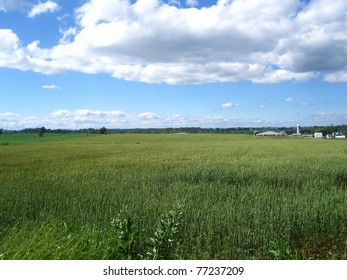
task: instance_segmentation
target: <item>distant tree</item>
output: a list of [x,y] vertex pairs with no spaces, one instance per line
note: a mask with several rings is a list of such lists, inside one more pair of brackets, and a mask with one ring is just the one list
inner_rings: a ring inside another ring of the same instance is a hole
[[103,128],[100,128],[99,133],[102,134],[107,134],[107,129],[105,127],[101,127]]
[[97,134],[97,131],[93,128],[89,128],[88,130],[87,128],[87,133],[90,134]]
[[43,134],[47,132],[45,131],[47,131],[45,127],[41,127],[40,129],[39,127],[39,136],[42,137],[45,135]]
[[4,134],[3,133],[3,129],[1,127],[0,131],[0,135]]

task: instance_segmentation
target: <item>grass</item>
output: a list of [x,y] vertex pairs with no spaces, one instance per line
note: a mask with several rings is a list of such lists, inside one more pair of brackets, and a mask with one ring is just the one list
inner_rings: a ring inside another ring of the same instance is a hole
[[51,138],[28,140],[15,139],[0,147],[0,259],[135,259],[158,258],[181,259],[347,259],[347,141],[294,138],[267,138],[237,135],[189,135],[100,135],[85,137]]
[[61,141],[69,139],[82,138],[87,136],[85,134],[67,133],[62,134],[54,133],[47,133],[42,137],[39,136],[39,134],[33,133],[14,133],[12,134],[1,134],[0,137],[0,145],[4,146],[11,145],[23,144],[42,143],[54,141]]

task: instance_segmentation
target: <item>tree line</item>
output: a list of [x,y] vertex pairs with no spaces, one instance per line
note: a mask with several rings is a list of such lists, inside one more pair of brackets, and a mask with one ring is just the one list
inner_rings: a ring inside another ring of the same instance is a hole
[[[103,127],[98,129],[94,128],[87,128],[74,130],[68,129],[51,129],[43,127],[39,127],[37,128],[27,128],[20,130],[5,130],[0,127],[0,135],[5,133],[9,134],[18,133],[28,133],[37,134],[42,137],[47,133],[53,133],[58,134],[69,133],[92,134],[181,134],[179,133],[200,134],[253,134],[255,130],[259,132],[269,130],[280,131],[284,131],[289,135],[296,132],[296,127],[245,127],[223,128],[203,128],[199,127],[161,128],[139,128],[119,129],[115,129]],[[316,132],[321,132],[325,135],[335,132],[339,132],[347,136],[347,125],[331,125],[329,126],[319,126],[301,127],[299,131],[303,134],[313,134]]]

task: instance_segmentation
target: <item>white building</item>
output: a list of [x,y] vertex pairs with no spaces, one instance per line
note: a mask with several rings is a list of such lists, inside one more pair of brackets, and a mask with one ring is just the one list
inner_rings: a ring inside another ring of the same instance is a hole
[[314,134],[314,138],[323,138],[323,133],[321,132],[315,132]]
[[333,132],[332,135],[333,138],[338,139],[345,139],[346,138],[345,135],[341,134],[343,133],[337,132]]
[[298,124],[296,129],[296,133],[293,133],[292,136],[301,136],[300,127],[300,125]]
[[256,136],[287,136],[287,133],[283,131],[279,132],[269,131],[265,131],[267,132],[257,133]]

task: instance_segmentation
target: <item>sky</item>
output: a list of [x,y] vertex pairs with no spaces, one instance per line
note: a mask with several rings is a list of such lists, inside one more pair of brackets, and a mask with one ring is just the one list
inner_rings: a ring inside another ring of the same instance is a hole
[[34,128],[44,126],[51,129],[118,128],[202,127],[207,128],[248,127],[285,127],[347,124],[347,0],[285,0],[281,1],[263,0],[50,0],[0,0],[0,128],[9,129]]

